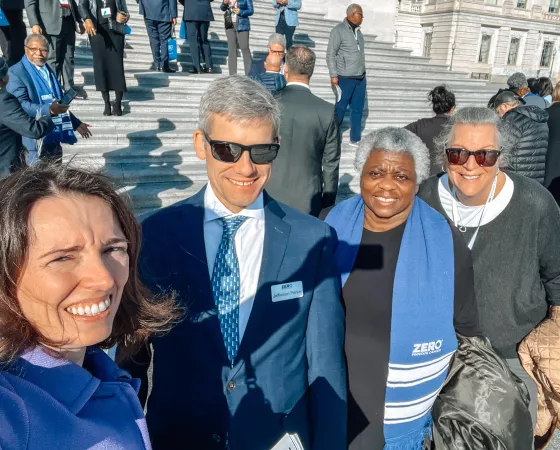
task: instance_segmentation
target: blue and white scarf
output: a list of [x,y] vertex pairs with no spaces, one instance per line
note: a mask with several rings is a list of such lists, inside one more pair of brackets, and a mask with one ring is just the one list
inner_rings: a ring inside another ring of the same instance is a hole
[[[50,104],[56,99],[61,99],[63,95],[60,85],[52,69],[47,64],[45,67],[49,74],[50,80],[50,87],[47,83],[36,66],[31,63],[25,55],[22,60],[23,65],[31,77],[39,98],[41,105]],[[43,144],[52,143],[58,143],[73,144],[78,141],[74,133],[71,117],[68,112],[52,117],[55,128],[52,132],[46,135],[43,139]]]
[[[453,240],[450,228],[445,218],[420,199],[416,197],[405,227],[398,258],[394,282],[392,305],[389,368],[386,392],[384,422],[385,450],[421,450],[426,435],[431,433],[431,408],[445,381],[451,359],[458,346],[453,323],[454,307],[454,259]],[[364,224],[364,203],[362,197],[358,195],[335,206],[324,220],[336,230],[339,241],[335,256],[343,286],[352,271],[362,237]],[[371,298],[363,301],[375,301],[375,290]]]

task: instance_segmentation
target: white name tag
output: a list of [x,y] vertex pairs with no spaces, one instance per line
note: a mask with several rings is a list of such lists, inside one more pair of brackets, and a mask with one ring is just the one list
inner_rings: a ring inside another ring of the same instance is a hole
[[102,17],[110,17],[111,15],[111,8],[109,7],[105,8],[102,8],[101,11]]
[[303,285],[301,281],[293,282],[271,286],[272,301],[276,302],[303,297],[304,294],[303,289]]
[[41,98],[43,100],[52,100],[53,98],[54,97],[50,94],[44,94],[46,95],[42,95]]

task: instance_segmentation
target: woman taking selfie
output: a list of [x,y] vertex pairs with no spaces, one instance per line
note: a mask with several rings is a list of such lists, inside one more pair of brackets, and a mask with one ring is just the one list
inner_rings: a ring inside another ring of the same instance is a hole
[[[124,72],[124,62],[125,24],[129,18],[126,2],[122,0],[79,0],[79,11],[84,21],[89,38],[93,57],[93,65],[96,90],[101,91],[105,106],[103,116],[109,116],[113,115],[122,116],[122,103],[123,93],[127,91]],[[109,91],[115,91],[115,101],[112,110],[111,108]]]
[[135,218],[104,177],[69,168],[40,167],[13,174],[0,182],[0,332],[0,449],[54,449],[58,448],[151,449],[141,405],[137,397],[138,381],[120,369],[102,350],[125,342],[123,357],[132,355],[154,333],[167,332],[177,315],[173,298],[164,298],[154,303],[138,278],[137,261],[140,246],[139,229]]

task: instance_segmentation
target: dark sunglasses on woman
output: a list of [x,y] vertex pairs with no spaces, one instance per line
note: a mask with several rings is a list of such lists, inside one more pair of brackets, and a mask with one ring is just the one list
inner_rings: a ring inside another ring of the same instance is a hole
[[446,151],[447,158],[450,165],[462,165],[466,164],[470,156],[474,156],[475,160],[480,167],[490,167],[495,165],[501,153],[499,150],[486,150],[470,151],[458,148],[448,148]]
[[211,148],[213,157],[220,162],[229,163],[235,163],[241,158],[243,151],[248,151],[252,162],[258,165],[265,164],[269,164],[273,162],[277,156],[280,147],[280,143],[260,144],[252,145],[248,146],[231,142],[223,141],[211,140],[206,133],[204,135]]

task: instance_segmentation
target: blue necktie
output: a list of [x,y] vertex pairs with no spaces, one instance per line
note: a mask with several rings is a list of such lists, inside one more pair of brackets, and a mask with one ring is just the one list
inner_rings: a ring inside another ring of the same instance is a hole
[[246,219],[243,215],[229,218],[222,218],[223,226],[223,233],[221,242],[215,260],[212,277],[212,287],[214,300],[218,310],[218,316],[223,337],[228,357],[232,365],[237,354],[239,343],[239,299],[240,281],[239,264],[235,250],[234,243],[234,238],[237,231],[242,224]]

